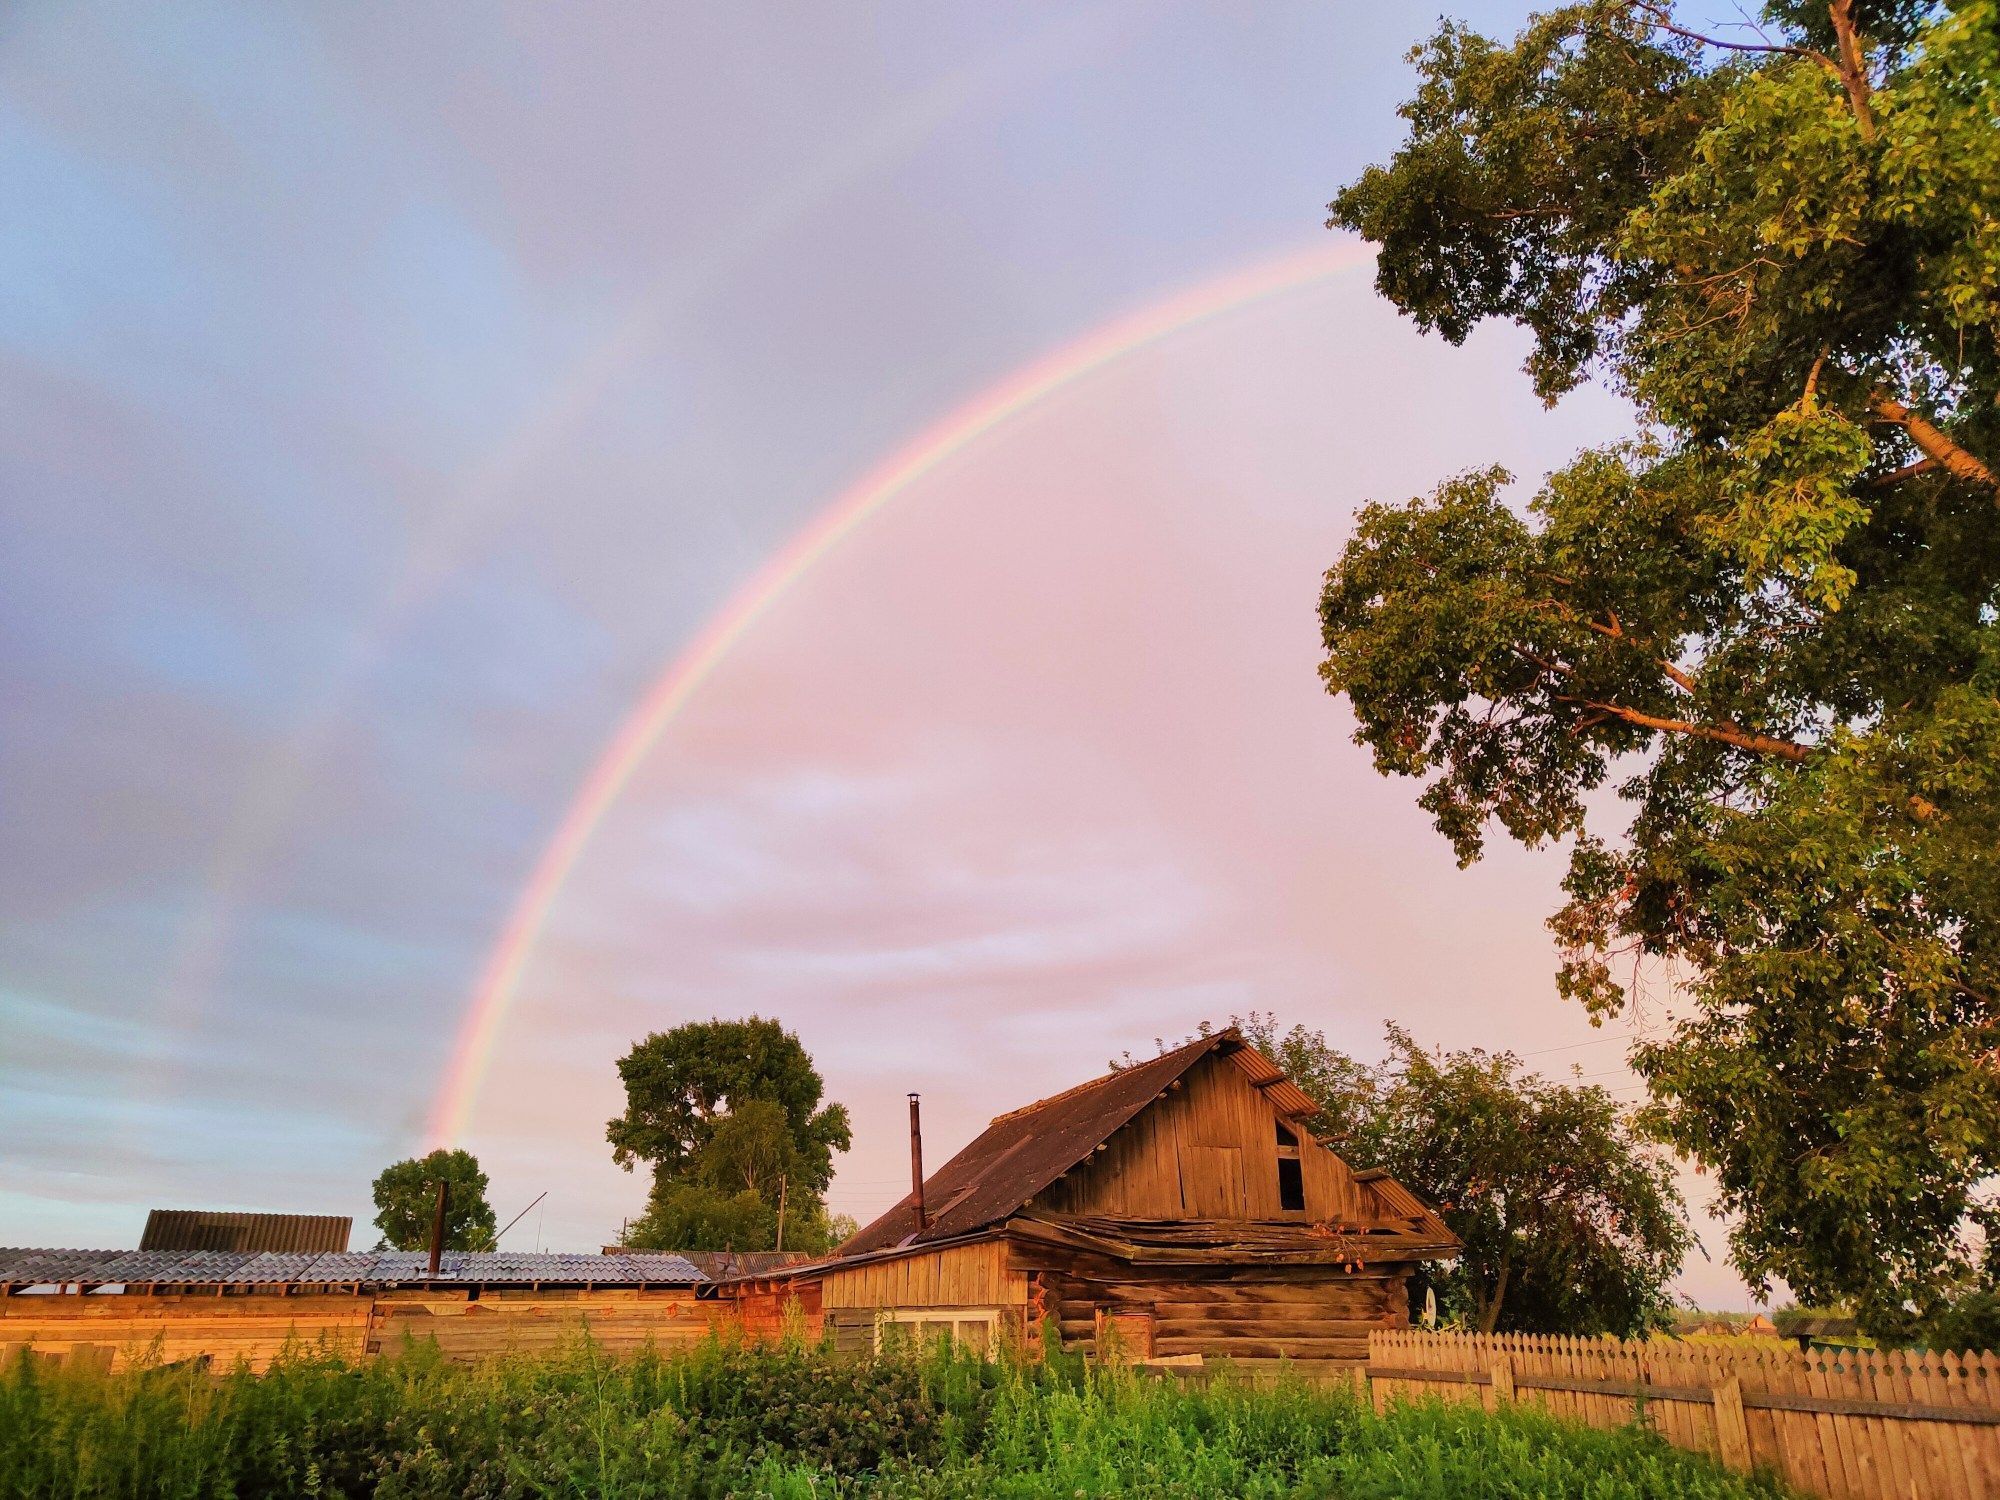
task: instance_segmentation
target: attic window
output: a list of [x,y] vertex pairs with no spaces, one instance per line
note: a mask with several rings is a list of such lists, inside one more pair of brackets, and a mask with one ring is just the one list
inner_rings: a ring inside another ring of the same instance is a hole
[[1282,1211],[1303,1212],[1306,1206],[1302,1166],[1297,1135],[1280,1119],[1276,1126],[1279,1205]]

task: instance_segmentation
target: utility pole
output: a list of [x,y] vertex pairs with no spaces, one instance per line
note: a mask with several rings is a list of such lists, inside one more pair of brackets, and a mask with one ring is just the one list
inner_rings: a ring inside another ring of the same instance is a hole
[[786,1176],[780,1175],[780,1196],[778,1208],[775,1250],[782,1252],[783,1247],[783,1239],[786,1211],[788,1180]]

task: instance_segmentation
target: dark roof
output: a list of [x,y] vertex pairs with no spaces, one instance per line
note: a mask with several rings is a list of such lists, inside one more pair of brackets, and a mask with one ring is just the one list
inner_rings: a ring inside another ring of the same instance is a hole
[[429,1276],[427,1253],[398,1251],[309,1253],[214,1251],[0,1249],[0,1285],[75,1283],[90,1285],[393,1285],[405,1283],[607,1285],[696,1285],[710,1279],[680,1255],[631,1252],[616,1255],[443,1252],[436,1277]]
[[[912,1244],[951,1239],[1002,1221],[1092,1153],[1205,1056],[1218,1049],[1249,1051],[1233,1028],[1199,1038],[1155,1058],[1111,1073],[994,1119],[980,1136],[926,1179],[924,1191],[928,1225],[916,1235],[911,1195],[838,1247],[836,1259]],[[1300,1110],[1279,1099],[1280,1112],[1293,1115],[1311,1112],[1310,1100]]]
[[680,1253],[712,1281],[719,1281],[732,1278],[762,1276],[812,1259],[806,1252],[788,1251],[688,1251]]
[[351,1216],[287,1214],[254,1212],[155,1209],[150,1212],[138,1247],[143,1251],[221,1251],[323,1253],[347,1251],[352,1222]]

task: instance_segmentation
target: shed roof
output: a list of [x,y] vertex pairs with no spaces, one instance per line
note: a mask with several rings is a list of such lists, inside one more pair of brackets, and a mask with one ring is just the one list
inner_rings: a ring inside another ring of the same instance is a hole
[[841,1259],[907,1245],[953,1239],[1005,1219],[1092,1153],[1202,1059],[1215,1052],[1233,1058],[1283,1117],[1298,1119],[1316,1113],[1318,1107],[1274,1064],[1246,1043],[1237,1029],[1228,1028],[995,1118],[981,1135],[926,1179],[924,1193],[928,1224],[917,1234],[911,1194],[842,1245],[836,1255]]

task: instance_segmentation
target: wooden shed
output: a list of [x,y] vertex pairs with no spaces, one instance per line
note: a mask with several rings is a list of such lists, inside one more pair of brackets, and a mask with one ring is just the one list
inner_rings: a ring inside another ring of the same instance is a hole
[[1365,1361],[1370,1330],[1408,1325],[1408,1277],[1415,1262],[1457,1254],[1460,1245],[1431,1208],[1381,1171],[1354,1170],[1310,1132],[1316,1105],[1278,1068],[1230,1028],[1003,1115],[934,1173],[915,1191],[825,1259],[730,1286],[747,1326],[771,1325],[788,1302],[849,1349],[876,1348],[919,1331],[942,1330],[977,1346],[1033,1336],[1046,1318],[1056,1319],[1064,1345],[1115,1348],[1133,1360],[1199,1357],[1347,1366]]

